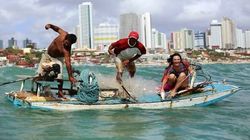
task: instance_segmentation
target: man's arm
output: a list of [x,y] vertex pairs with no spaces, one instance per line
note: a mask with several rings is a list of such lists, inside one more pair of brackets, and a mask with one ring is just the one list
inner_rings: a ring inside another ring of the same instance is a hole
[[70,54],[70,50],[64,50],[64,54],[65,62],[68,74],[69,79],[71,83],[73,83],[77,82],[73,76],[73,73],[71,63]]
[[114,50],[114,46],[111,44],[108,49],[108,53],[111,55],[114,55],[113,48]]
[[142,56],[138,54],[137,55],[130,59],[129,58],[129,62],[132,62]]
[[52,24],[47,24],[45,27],[46,31],[47,30],[50,28],[54,30],[54,31],[59,33],[60,34],[67,34],[67,32],[57,26],[56,26]]

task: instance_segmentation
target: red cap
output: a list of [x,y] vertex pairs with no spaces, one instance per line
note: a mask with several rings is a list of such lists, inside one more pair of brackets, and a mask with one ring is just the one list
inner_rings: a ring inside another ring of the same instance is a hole
[[132,31],[130,32],[128,37],[131,38],[133,38],[137,40],[139,39],[139,35],[138,32],[134,31]]

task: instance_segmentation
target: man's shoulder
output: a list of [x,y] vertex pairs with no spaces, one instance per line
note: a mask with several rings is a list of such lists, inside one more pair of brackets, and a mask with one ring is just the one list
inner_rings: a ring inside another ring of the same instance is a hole
[[138,46],[137,47],[141,52],[142,54],[146,54],[146,50],[144,45],[140,42],[138,42]]
[[59,34],[53,41],[57,42],[64,41],[66,39],[66,35],[68,34]]
[[128,39],[129,38],[124,38],[117,41],[122,44],[123,44],[127,43]]
[[127,39],[125,38],[121,39],[119,39],[119,40],[111,44],[111,45],[115,46],[119,45],[117,46],[127,44]]
[[140,47],[145,48],[145,47],[139,40],[138,42],[138,47]]

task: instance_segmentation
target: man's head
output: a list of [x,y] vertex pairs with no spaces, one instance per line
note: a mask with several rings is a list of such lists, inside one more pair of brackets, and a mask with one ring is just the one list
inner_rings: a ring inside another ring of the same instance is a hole
[[77,39],[76,35],[72,34],[68,34],[66,37],[67,40],[72,44],[74,44],[77,40]]
[[131,31],[129,34],[128,39],[128,44],[130,47],[134,47],[137,43],[139,38],[139,34],[135,31]]
[[65,40],[65,42],[64,42],[66,46],[69,46],[73,44],[77,41],[77,39],[76,35],[72,34],[67,34]]

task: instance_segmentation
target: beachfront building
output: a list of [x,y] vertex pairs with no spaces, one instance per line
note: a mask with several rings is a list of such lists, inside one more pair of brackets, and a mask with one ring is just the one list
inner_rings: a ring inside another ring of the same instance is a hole
[[143,16],[142,14],[140,19],[141,23],[141,41],[145,46],[146,48],[150,48],[154,47],[152,45],[152,34],[151,21],[151,17],[150,13],[146,12],[148,13],[144,13]]
[[222,49],[232,49],[236,48],[236,35],[235,31],[236,31],[235,25],[233,21],[231,19],[224,17],[221,24],[222,26],[221,25],[222,29],[221,27],[222,31]]
[[75,34],[77,37],[77,42],[73,44],[72,45],[73,50],[74,49],[81,48],[80,37],[80,25],[77,25],[74,30]]
[[24,40],[23,41],[23,48],[25,48],[29,45],[32,44],[32,40],[31,40],[27,38]]
[[177,51],[184,50],[184,47],[181,46],[181,33],[177,31],[178,32],[172,32],[171,34],[171,38],[170,43],[171,41],[170,45],[171,43],[170,48],[176,50]]
[[237,28],[236,31],[236,47],[234,48],[245,48],[246,44],[245,46],[245,34],[242,29]]
[[110,44],[118,40],[119,32],[118,32],[119,30],[118,25],[105,23],[103,23],[99,24],[96,28],[95,26],[94,33],[94,39],[95,45],[97,48],[97,50],[102,51],[107,51]]
[[14,37],[13,37],[9,40],[8,41],[8,47],[13,48],[18,48],[17,43],[17,39],[16,41]]
[[181,36],[182,42],[181,40],[182,45],[184,48],[185,49],[193,49],[194,47],[194,31],[190,29],[184,28],[185,29],[181,29]]
[[246,30],[245,33],[245,44],[247,49],[249,49],[250,47],[250,30]]
[[154,28],[152,30],[152,45],[154,49],[161,48],[163,49],[167,49],[167,45],[166,34],[161,32],[160,32]]
[[205,30],[205,48],[208,49],[210,45],[209,43],[210,37],[210,31],[209,28],[206,32]]
[[[133,13],[128,13],[120,15],[120,19],[119,34],[119,38],[124,38],[128,37],[129,33],[132,31],[137,31],[139,34],[141,36],[140,31],[140,23],[139,16],[137,14]],[[139,40],[141,41],[141,38],[140,36]]]
[[0,40],[0,49],[4,48],[3,47],[3,40]]
[[222,29],[221,25],[222,27],[221,23],[220,23],[216,20],[212,20],[212,22],[210,24],[210,29],[209,44],[209,49],[218,49],[222,47]]
[[170,48],[174,48],[172,49],[179,51],[184,51],[186,49],[193,49],[194,47],[194,34],[193,30],[188,29],[184,28],[179,31],[175,32],[173,32],[171,34],[171,41],[169,42],[172,42],[172,47]]
[[199,31],[195,33],[194,42],[194,49],[196,50],[205,49],[206,47],[206,41],[205,32],[201,32]]
[[92,3],[90,2],[83,2],[83,3],[79,5],[79,18],[80,34],[79,38],[80,42],[78,49],[95,49],[93,39],[93,30],[92,13]]

